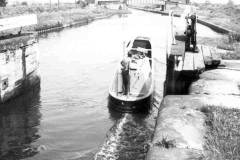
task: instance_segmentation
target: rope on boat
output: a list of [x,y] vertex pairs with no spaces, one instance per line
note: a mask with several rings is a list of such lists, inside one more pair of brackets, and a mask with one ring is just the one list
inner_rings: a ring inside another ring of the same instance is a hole
[[160,107],[157,107],[153,102],[152,105],[153,106],[158,110],[160,110]]

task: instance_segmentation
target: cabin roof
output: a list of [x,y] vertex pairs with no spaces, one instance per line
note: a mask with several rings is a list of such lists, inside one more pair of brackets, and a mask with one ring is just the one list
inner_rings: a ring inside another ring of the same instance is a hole
[[150,38],[149,37],[139,36],[134,39],[135,40],[146,40],[150,41]]

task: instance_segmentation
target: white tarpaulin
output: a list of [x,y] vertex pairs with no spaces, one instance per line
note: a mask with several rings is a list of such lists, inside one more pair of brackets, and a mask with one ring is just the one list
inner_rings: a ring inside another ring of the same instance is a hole
[[14,17],[8,18],[0,19],[0,31],[4,31],[4,30],[16,28],[26,26],[33,25],[37,24],[37,16],[34,14],[30,14],[32,15],[27,15]]

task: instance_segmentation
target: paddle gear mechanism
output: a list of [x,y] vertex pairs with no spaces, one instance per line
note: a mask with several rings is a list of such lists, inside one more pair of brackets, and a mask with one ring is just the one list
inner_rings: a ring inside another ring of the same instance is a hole
[[196,52],[198,51],[197,45],[196,34],[197,34],[196,27],[197,18],[196,14],[193,14],[188,16],[187,15],[186,20],[187,24],[185,33],[186,37],[185,44],[185,51],[189,51]]

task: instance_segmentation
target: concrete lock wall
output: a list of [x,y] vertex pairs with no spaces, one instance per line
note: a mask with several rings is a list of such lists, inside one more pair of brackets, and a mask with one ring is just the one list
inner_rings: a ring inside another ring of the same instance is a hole
[[36,46],[36,41],[32,39],[29,39],[26,43],[18,45],[17,46],[10,49],[8,46],[6,50],[4,50],[0,51],[0,104],[23,92],[26,88],[30,87],[35,84],[39,81],[39,76],[38,78],[37,70],[39,65],[38,56],[38,52]]

